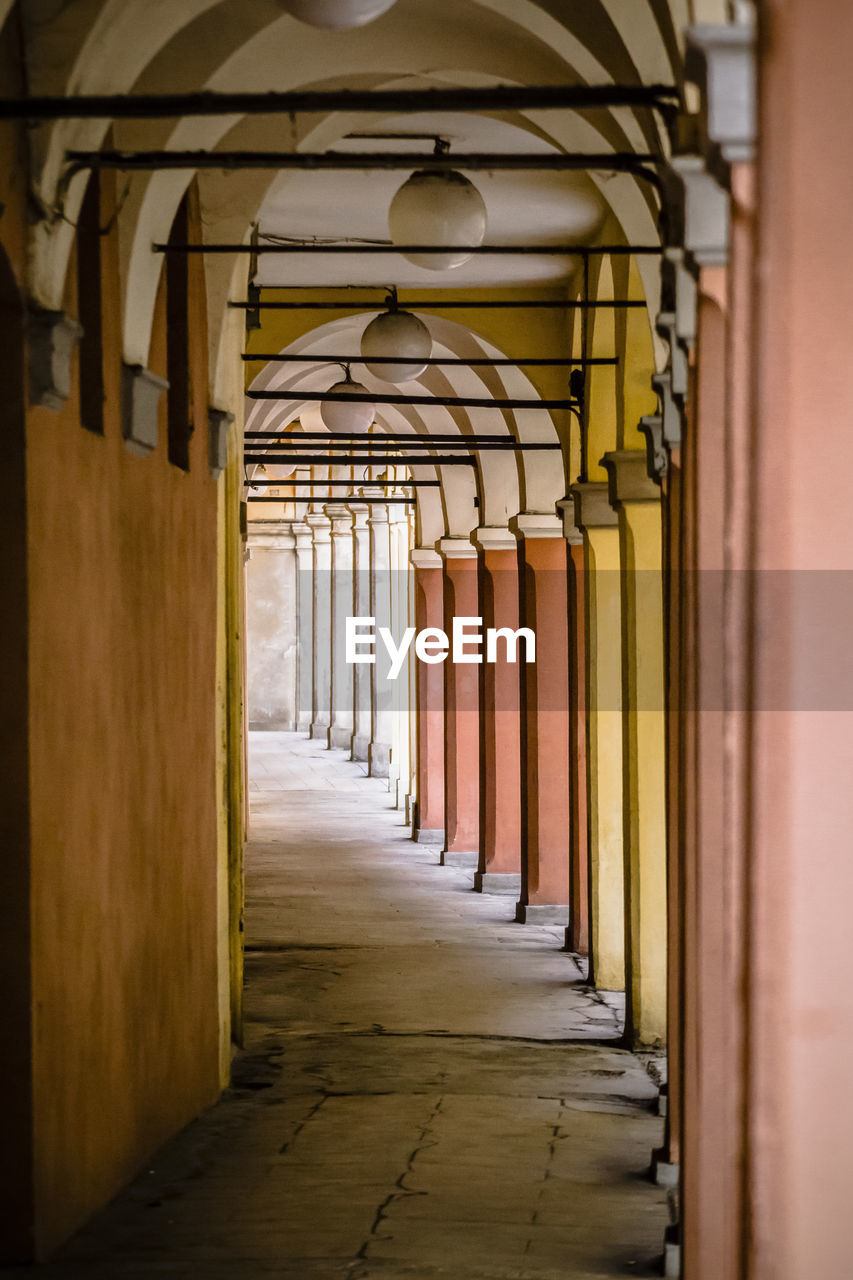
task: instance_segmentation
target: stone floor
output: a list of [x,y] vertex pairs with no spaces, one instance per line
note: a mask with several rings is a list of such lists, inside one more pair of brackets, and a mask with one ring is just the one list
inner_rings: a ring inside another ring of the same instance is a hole
[[252,734],[252,840],[247,863],[246,1049],[235,1061],[234,1085],[222,1101],[155,1157],[134,1185],[42,1271],[49,1280],[136,1280],[196,1275],[208,1280],[583,1280],[655,1274],[666,1222],[665,1198],[644,1174],[663,1124],[653,1113],[657,1090],[646,1064],[617,1047],[621,1009],[585,987],[580,963],[559,949],[561,930],[512,923],[513,902],[472,892],[469,872],[437,866],[437,851],[413,844],[383,785],[343,756],[293,734]]

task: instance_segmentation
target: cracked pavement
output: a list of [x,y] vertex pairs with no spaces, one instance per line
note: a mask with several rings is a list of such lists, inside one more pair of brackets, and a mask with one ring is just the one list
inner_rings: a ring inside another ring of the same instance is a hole
[[252,839],[247,862],[246,1049],[235,1059],[233,1085],[224,1098],[155,1157],[127,1190],[42,1271],[47,1280],[134,1280],[199,1275],[208,1280],[338,1280],[587,1280],[656,1274],[667,1219],[666,1196],[647,1179],[651,1150],[661,1142],[662,1122],[655,1113],[657,1089],[644,1062],[619,1047],[621,1000],[586,988],[583,962],[560,950],[561,929],[514,924],[512,901],[472,892],[467,871],[437,866],[437,850],[412,844],[380,781],[365,778],[362,767],[293,734],[252,734]]

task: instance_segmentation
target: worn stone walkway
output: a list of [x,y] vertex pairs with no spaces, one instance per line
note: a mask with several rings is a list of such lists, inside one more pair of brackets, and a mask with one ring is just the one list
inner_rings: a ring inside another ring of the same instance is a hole
[[512,902],[471,892],[468,872],[438,866],[436,850],[413,845],[381,782],[365,778],[363,768],[295,734],[252,734],[252,841],[248,856],[246,1048],[235,1064],[235,1085],[221,1102],[150,1162],[148,1171],[43,1271],[48,1280],[124,1280],[192,1276],[215,1280],[582,1280],[654,1274],[666,1223],[665,1197],[644,1175],[663,1123],[652,1112],[657,1090],[643,1062],[616,1047],[621,1009],[586,989],[579,962],[559,949],[561,930],[511,923]]

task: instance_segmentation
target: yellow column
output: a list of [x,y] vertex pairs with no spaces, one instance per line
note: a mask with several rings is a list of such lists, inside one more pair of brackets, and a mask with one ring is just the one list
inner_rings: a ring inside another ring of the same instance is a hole
[[587,790],[590,851],[590,977],[598,989],[623,990],[625,983],[625,912],[623,834],[623,728],[622,713],[620,545],[617,515],[609,503],[607,484],[597,482],[572,485],[576,525],[583,531],[587,598],[587,688],[588,710],[587,753]]
[[647,474],[645,451],[621,450],[607,453],[602,460],[608,472],[610,502],[617,511],[622,561],[623,650],[622,655],[624,786],[624,839],[627,912],[626,960],[627,974],[627,1032],[635,1046],[650,1047],[665,1044],[667,1023],[667,922],[664,669],[662,573],[662,536],[660,488]]

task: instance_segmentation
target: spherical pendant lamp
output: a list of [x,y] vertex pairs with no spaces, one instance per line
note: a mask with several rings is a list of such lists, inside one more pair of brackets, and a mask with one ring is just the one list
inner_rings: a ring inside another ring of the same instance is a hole
[[[426,362],[432,353],[432,339],[428,326],[420,319],[408,311],[392,309],[374,318],[364,330],[361,341],[361,354],[368,372],[391,383],[401,383],[418,377],[427,367]],[[411,362],[396,364],[371,363],[377,357],[411,358]]]
[[[353,435],[365,434],[373,422],[375,414],[375,405],[371,403],[336,401],[322,401],[320,407],[320,415],[324,424],[332,434]],[[333,393],[369,394],[367,388],[352,380],[348,369],[345,378],[328,389]]]
[[300,21],[316,27],[336,29],[354,28],[367,24],[387,11],[393,6],[396,0],[280,0],[284,8]]
[[[392,242],[399,245],[423,244],[477,247],[483,243],[486,234],[487,216],[485,203],[477,187],[458,171],[435,172],[420,170],[412,174],[396,193],[389,208],[389,230]],[[433,270],[439,270],[456,267],[468,261],[472,255],[463,251],[459,253],[404,254],[411,263]]]

